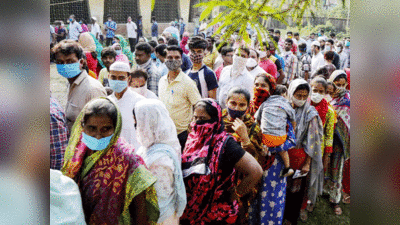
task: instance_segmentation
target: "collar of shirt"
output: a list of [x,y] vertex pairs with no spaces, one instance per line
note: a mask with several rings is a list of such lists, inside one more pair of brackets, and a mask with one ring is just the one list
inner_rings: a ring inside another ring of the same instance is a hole
[[173,81],[169,82],[168,75],[167,73],[166,77],[167,81],[170,85],[171,84],[175,82],[179,82],[183,80],[184,73],[182,72],[184,71],[180,71],[180,73],[178,75]]
[[153,65],[151,63],[152,59],[150,58],[147,62],[141,65],[138,65],[139,68],[147,70],[149,68],[151,67],[149,66]]
[[74,82],[73,84],[77,85],[81,85],[80,84],[85,78],[87,78],[88,74],[87,74],[86,70],[82,70],[81,74],[79,75],[78,76],[78,77]]

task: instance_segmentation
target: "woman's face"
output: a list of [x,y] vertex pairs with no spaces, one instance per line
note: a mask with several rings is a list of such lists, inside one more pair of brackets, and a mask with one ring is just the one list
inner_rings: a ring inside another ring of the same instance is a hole
[[120,40],[119,39],[114,37],[113,39],[115,42],[116,43],[120,43]]
[[117,45],[117,47],[116,45],[114,49],[117,50],[121,50],[121,46],[119,45]]
[[240,111],[246,111],[248,107],[248,103],[244,95],[245,94],[234,94],[228,99],[226,104],[229,109]]
[[346,88],[347,84],[347,82],[345,78],[341,78],[335,81],[334,82],[335,85],[339,88]]
[[306,90],[297,90],[294,94],[293,96],[297,99],[300,100],[306,100],[308,98],[309,92]]
[[332,96],[333,92],[334,92],[334,88],[333,85],[329,84],[328,83],[326,93]]
[[263,88],[269,91],[270,91],[270,87],[268,83],[267,83],[263,77],[258,77],[255,81],[255,87],[258,88]]
[[325,89],[321,83],[320,83],[315,82],[311,84],[313,94],[314,93],[318,93],[322,95],[325,95],[326,94],[326,90]]
[[195,107],[193,118],[193,122],[195,122],[205,120],[210,120],[211,118],[211,116],[206,112],[205,107],[201,106],[196,106],[198,107]]
[[115,129],[113,125],[112,120],[109,116],[104,115],[101,115],[97,116],[93,116],[89,117],[83,127],[83,132],[88,135],[95,138],[100,139],[102,138],[111,136],[114,132]]

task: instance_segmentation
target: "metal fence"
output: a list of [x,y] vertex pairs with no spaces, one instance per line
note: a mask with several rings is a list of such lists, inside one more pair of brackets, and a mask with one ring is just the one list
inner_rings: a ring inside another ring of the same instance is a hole
[[64,23],[68,23],[69,16],[73,14],[74,14],[77,21],[79,21],[83,19],[87,22],[89,22],[90,12],[89,13],[88,1],[86,0],[50,0],[50,22],[54,24],[54,21],[59,20],[64,21]]
[[107,21],[107,15],[111,15],[113,20],[117,23],[126,23],[127,21],[128,16],[131,16],[132,20],[132,21],[136,22],[138,18],[139,14],[139,4],[138,0],[105,0],[104,3],[104,10],[103,21]]
[[[316,17],[314,18],[310,17],[304,17],[302,22],[302,26],[306,26],[309,24],[312,26],[320,25],[322,24],[326,24],[326,22],[330,21],[335,28],[336,33],[337,32],[345,32],[346,30],[347,23],[347,19],[336,18]],[[271,19],[267,23],[267,28],[271,27],[277,29],[286,29],[287,27],[285,24],[279,21]],[[295,24],[291,18],[289,17],[287,21],[289,26],[291,27],[295,26]],[[350,20],[349,22],[349,27],[350,25]]]
[[157,22],[165,23],[173,21],[175,21],[175,19],[179,18],[179,0],[156,0],[155,2],[154,9],[151,14],[151,15],[156,17]]

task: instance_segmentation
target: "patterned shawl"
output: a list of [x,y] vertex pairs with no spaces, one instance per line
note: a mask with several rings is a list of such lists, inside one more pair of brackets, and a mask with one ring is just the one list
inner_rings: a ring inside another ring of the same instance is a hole
[[270,88],[269,93],[266,89],[262,88],[254,88],[254,96],[250,103],[250,106],[247,112],[248,113],[253,117],[254,117],[254,115],[257,111],[261,104],[267,99],[268,99],[271,94],[273,94],[276,88],[276,82],[275,78],[271,75],[267,73],[265,73],[265,75],[268,80],[270,85]]
[[87,224],[131,224],[131,217],[129,209],[134,197],[145,191],[146,195],[146,202],[147,214],[152,225],[157,222],[159,215],[158,204],[154,184],[157,181],[147,169],[142,158],[134,153],[134,148],[123,140],[119,138],[121,132],[122,122],[122,117],[116,103],[109,100],[118,108],[118,115],[117,123],[114,134],[109,144],[105,150],[96,151],[88,157],[87,153],[90,149],[81,141],[83,129],[82,125],[83,117],[89,103],[82,110],[73,126],[70,139],[65,154],[64,161],[64,165],[62,169],[63,174],[75,180],[79,187],[81,192],[83,206],[86,218]]
[[335,128],[335,132],[338,136],[341,142],[342,147],[344,151],[345,156],[345,160],[349,159],[350,155],[350,92],[346,90],[340,93],[339,93],[338,97],[333,98],[331,102],[331,104],[335,110],[337,114],[337,123]]
[[103,68],[105,67],[101,59],[101,52],[103,49],[103,47],[93,34],[89,32],[89,33],[92,37],[95,43],[96,47],[97,56],[98,62],[101,66]]
[[328,111],[328,108],[329,104],[326,99],[322,99],[320,103],[316,104],[313,102],[311,102],[313,106],[314,106],[318,113],[322,121],[323,126],[325,125],[326,119],[326,115]]
[[222,168],[220,166],[221,156],[224,150],[225,144],[228,138],[232,138],[224,129],[222,118],[222,110],[218,103],[213,99],[208,98],[199,100],[218,110],[218,117],[216,122],[199,125],[195,123],[191,123],[192,130],[188,137],[186,145],[182,155],[182,167],[187,197],[187,206],[181,219],[185,221],[190,221],[190,224],[208,224],[218,221],[227,224],[235,224],[238,212],[238,201],[230,202],[230,192],[234,186],[235,176],[235,169],[233,169],[228,177],[222,180]]

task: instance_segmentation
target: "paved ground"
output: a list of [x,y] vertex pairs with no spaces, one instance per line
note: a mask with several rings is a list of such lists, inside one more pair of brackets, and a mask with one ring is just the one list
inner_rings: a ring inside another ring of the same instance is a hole
[[[316,225],[344,225],[350,224],[350,205],[344,205],[343,203],[339,203],[343,210],[343,214],[340,216],[336,216],[333,211],[329,204],[326,195],[318,198],[316,206],[313,213],[309,214],[309,219],[305,224],[299,220],[299,224]],[[56,98],[59,101],[63,108],[65,108],[67,98],[68,90],[68,83],[67,79],[61,76],[57,72],[56,66],[53,62],[50,66],[50,89],[52,92],[52,96]]]

